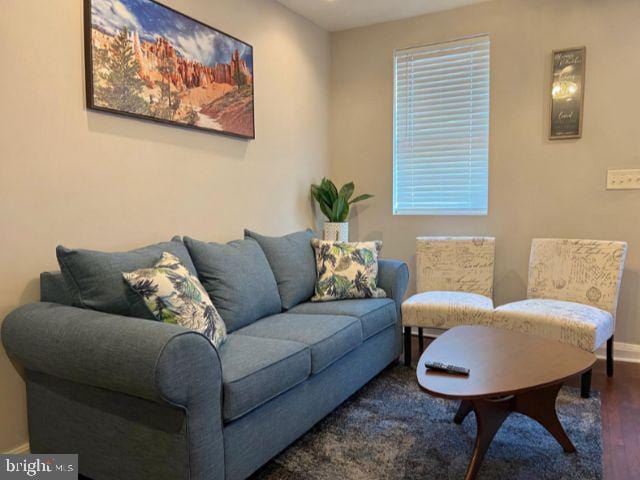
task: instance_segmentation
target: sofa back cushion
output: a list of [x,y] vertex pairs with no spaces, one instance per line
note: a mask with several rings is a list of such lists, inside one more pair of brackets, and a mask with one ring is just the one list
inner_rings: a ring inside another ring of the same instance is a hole
[[68,288],[62,273],[58,271],[48,271],[40,273],[40,302],[47,302],[56,303],[68,306],[74,306],[74,299]]
[[301,303],[310,299],[314,292],[316,276],[316,265],[313,247],[311,245],[311,239],[315,237],[312,230],[297,232],[279,237],[264,236],[245,229],[245,238],[252,238],[256,240],[264,252],[274,274],[282,303],[282,308],[287,310]]
[[123,278],[122,273],[140,269],[153,267],[165,251],[175,255],[190,272],[195,275],[196,270],[184,244],[178,240],[151,245],[126,252],[104,252],[81,249],[71,249],[58,245],[56,252],[59,264],[74,306],[120,315],[150,319],[155,319],[141,297],[131,290]]
[[238,240],[223,244],[203,242],[185,236],[184,241],[188,249],[202,283],[216,308],[224,320],[229,332],[250,324],[260,318],[280,312],[282,308],[275,278],[264,253],[256,241],[252,239]]

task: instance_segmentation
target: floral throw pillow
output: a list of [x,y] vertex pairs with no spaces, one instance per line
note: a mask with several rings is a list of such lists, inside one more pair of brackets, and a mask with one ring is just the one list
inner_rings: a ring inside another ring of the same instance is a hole
[[315,251],[317,271],[317,278],[315,286],[315,296],[310,300],[315,302],[357,298],[386,297],[385,292],[377,286],[378,262],[378,256],[382,246],[382,241],[364,242],[337,242],[312,239],[311,243]]
[[147,307],[156,319],[163,322],[177,324],[196,331],[207,337],[216,348],[220,346],[226,338],[226,326],[197,277],[191,274],[178,258],[168,252],[164,252],[160,260],[151,268],[146,268],[123,274],[124,279],[134,291],[142,297]]

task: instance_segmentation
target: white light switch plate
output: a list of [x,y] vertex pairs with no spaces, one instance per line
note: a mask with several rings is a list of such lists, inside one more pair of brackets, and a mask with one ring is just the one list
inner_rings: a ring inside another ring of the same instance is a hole
[[640,189],[640,169],[609,169],[607,172],[607,190],[622,189]]

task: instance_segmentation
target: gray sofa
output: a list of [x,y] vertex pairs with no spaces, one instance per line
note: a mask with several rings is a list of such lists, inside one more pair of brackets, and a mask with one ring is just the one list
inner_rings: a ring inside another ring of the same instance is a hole
[[74,307],[59,273],[41,274],[41,302],[19,307],[6,318],[2,326],[2,340],[9,355],[24,368],[27,392],[30,445],[32,453],[79,453],[80,473],[94,479],[242,479],[249,476],[399,357],[401,350],[400,305],[408,283],[408,267],[400,261],[380,260],[379,283],[389,298],[299,304],[284,312],[268,316],[232,332],[218,351],[201,335],[179,326]]

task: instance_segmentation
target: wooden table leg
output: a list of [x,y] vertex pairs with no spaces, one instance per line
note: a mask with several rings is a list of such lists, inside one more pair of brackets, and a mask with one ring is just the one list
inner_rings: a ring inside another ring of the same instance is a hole
[[498,400],[472,400],[471,403],[476,416],[477,426],[477,431],[475,444],[472,456],[465,475],[465,480],[474,480],[479,470],[486,452],[500,427],[511,412],[511,404],[512,396],[507,398]]
[[523,414],[538,422],[554,437],[567,453],[572,453],[577,450],[567,435],[558,418],[555,406],[557,396],[562,385],[561,383],[545,388],[526,392],[517,396],[514,400],[513,411]]
[[457,413],[455,414],[454,421],[457,424],[461,424],[469,413],[472,411],[473,407],[471,401],[467,400],[462,400],[458,409]]
[[460,423],[469,412],[469,402],[475,413],[477,424],[477,433],[473,453],[464,480],[471,480],[475,478],[479,470],[486,452],[498,430],[511,412],[521,413],[538,422],[554,437],[568,454],[576,451],[575,447],[567,435],[558,418],[555,406],[557,395],[563,383],[559,383],[551,386],[525,392],[516,396],[512,396],[501,399],[476,399],[469,401],[463,400],[454,419],[455,423]]

